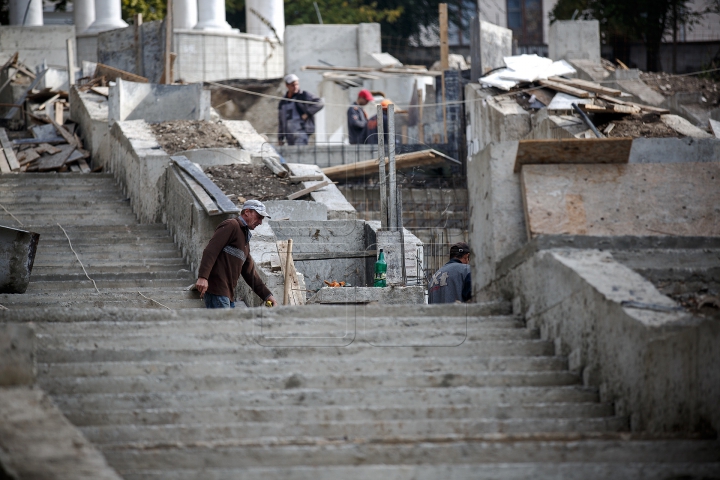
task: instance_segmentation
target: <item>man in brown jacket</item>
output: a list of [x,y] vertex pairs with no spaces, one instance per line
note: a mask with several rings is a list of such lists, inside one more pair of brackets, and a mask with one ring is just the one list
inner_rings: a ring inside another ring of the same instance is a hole
[[263,203],[257,200],[248,200],[243,204],[240,216],[236,218],[226,220],[218,226],[203,253],[196,284],[197,289],[204,300],[207,308],[235,308],[235,291],[240,274],[258,296],[265,301],[270,301],[274,307],[278,303],[257,273],[254,262],[249,251],[250,232],[262,223],[265,217],[270,218]]

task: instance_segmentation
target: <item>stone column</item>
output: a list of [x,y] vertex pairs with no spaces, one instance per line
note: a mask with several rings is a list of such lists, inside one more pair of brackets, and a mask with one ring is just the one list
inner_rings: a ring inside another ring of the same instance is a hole
[[129,25],[124,21],[122,20],[121,7],[121,0],[95,0],[95,20],[86,31],[85,33],[97,33],[110,30],[127,27]]
[[284,16],[284,4],[283,0],[246,0],[246,17],[247,33],[270,37],[272,40],[276,37],[272,31],[252,10],[256,12],[271,24],[281,41],[283,40],[285,27]]
[[44,24],[43,19],[43,11],[42,0],[10,0],[9,5],[9,17],[10,25],[27,26],[41,26]]
[[199,0],[198,17],[198,24],[193,28],[201,30],[231,30],[232,28],[226,21],[225,0]]
[[173,21],[174,29],[191,29],[195,27],[198,22],[198,7],[197,0],[173,0]]
[[76,35],[84,33],[95,20],[95,5],[94,0],[73,0],[73,12]]

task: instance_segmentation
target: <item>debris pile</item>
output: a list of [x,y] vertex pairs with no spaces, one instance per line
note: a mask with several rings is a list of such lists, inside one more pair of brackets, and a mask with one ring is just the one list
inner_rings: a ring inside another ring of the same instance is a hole
[[265,165],[251,165],[233,164],[229,165],[210,166],[204,170],[207,176],[216,183],[219,187],[228,197],[235,196],[233,200],[240,204],[247,200],[254,199],[262,201],[268,200],[285,199],[297,190],[296,186],[291,183],[289,177],[281,178],[276,175]]
[[196,149],[219,148],[239,148],[239,143],[222,123],[217,123],[193,120],[179,120],[150,125],[158,141],[164,151],[171,155],[181,152]]

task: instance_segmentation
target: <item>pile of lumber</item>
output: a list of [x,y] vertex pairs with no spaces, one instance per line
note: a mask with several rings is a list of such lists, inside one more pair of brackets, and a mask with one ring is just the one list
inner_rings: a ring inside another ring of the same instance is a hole
[[91,170],[87,162],[90,156],[89,152],[83,149],[82,142],[76,132],[76,124],[70,122],[64,126],[57,123],[52,117],[49,124],[33,126],[29,130],[33,138],[19,138],[10,142],[5,129],[0,129],[0,140],[5,157],[0,159],[0,172],[5,173],[12,171],[31,172],[64,172],[68,171],[75,172],[90,173]]

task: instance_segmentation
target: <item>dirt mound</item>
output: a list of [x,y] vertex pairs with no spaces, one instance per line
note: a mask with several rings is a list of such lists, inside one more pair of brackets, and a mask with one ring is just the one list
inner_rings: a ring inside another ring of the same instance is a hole
[[701,94],[701,104],[710,109],[720,106],[720,84],[712,80],[690,75],[680,76],[664,73],[645,72],[640,75],[641,80],[651,88],[664,96],[671,96],[679,92],[688,92]]
[[227,194],[234,194],[238,196],[235,201],[240,203],[244,200],[255,199],[262,201],[267,200],[286,199],[288,195],[300,190],[300,186],[291,184],[289,180],[277,177],[272,171],[265,166],[243,165],[224,165],[205,168],[206,175],[213,180],[216,185]]
[[184,151],[193,149],[216,148],[240,148],[239,144],[223,124],[201,121],[179,120],[150,125],[159,143],[166,152],[171,155]]

